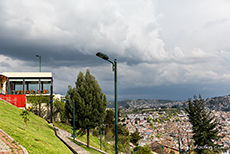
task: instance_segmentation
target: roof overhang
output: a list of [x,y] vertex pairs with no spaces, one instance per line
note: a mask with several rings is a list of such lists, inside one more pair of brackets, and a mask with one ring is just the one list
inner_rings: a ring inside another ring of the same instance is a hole
[[0,74],[1,75],[3,75],[9,78],[52,78],[52,72],[4,72]]

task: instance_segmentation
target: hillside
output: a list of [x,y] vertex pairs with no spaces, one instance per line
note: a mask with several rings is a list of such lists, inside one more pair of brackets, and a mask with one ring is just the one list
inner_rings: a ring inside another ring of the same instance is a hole
[[[159,99],[137,99],[133,100],[129,99],[125,99],[125,100],[118,101],[118,106],[121,108],[154,108],[162,106],[166,106],[170,105],[172,106],[176,101],[171,100]],[[107,108],[114,108],[114,102],[108,102]]]
[[69,149],[55,136],[54,132],[53,127],[48,124],[46,120],[41,118],[37,116],[32,113],[29,114],[29,120],[26,127],[26,130],[24,130],[24,123],[22,118],[19,114],[23,111],[22,110],[15,107],[0,100],[0,128],[4,130],[7,133],[20,144],[31,154],[42,154],[46,153],[53,154],[61,154],[65,153],[66,154],[71,153]]
[[221,96],[209,98],[205,99],[205,103],[206,107],[210,108],[210,109],[218,111],[230,111],[230,97],[229,95],[227,96]]
[[[122,109],[149,108],[167,107],[172,108],[183,108],[188,106],[188,101],[176,101],[172,100],[156,99],[137,99],[133,100],[129,99],[124,100],[118,101],[118,107]],[[230,111],[230,95],[226,95],[228,96],[220,96],[209,98],[204,99],[205,106],[212,110],[221,111]],[[114,102],[108,102],[107,108],[114,108]]]

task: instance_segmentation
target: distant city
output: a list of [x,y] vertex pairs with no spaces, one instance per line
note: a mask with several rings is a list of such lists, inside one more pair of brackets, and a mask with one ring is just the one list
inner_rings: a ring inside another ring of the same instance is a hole
[[[161,100],[153,99],[149,100],[145,99],[138,99],[136,100],[123,100],[118,102],[119,107],[123,113],[127,113],[125,117],[121,117],[120,124],[125,125],[128,130],[132,133],[138,131],[142,138],[139,142],[139,145],[151,144],[155,142],[169,148],[179,150],[179,145],[178,139],[180,139],[180,146],[181,150],[192,150],[194,147],[191,146],[193,141],[192,138],[192,126],[186,113],[183,109],[188,106],[188,101],[179,101]],[[218,127],[219,131],[218,135],[222,137],[218,142],[218,144],[227,149],[230,148],[230,95],[226,96],[223,96],[204,99],[204,103],[207,109],[216,117],[219,122],[219,126]],[[159,119],[161,118],[168,118],[168,120],[161,121],[157,121],[153,122],[153,119]],[[113,102],[108,102],[108,108],[113,108],[114,104]],[[177,114],[169,114],[170,110]]]

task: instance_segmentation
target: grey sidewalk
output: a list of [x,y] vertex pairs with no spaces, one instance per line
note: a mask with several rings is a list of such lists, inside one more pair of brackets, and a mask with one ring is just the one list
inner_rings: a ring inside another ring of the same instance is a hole
[[[55,132],[57,136],[61,140],[65,143],[68,148],[69,146],[69,150],[70,148],[72,152],[76,154],[90,154],[90,153],[78,145],[69,140],[69,139],[73,139],[72,136],[73,135],[68,132],[59,128],[54,126]],[[104,154],[108,154],[106,152],[102,151],[91,146],[90,147],[92,148],[98,151],[99,151]],[[78,142],[84,145],[86,145],[86,144],[76,139],[74,139]]]
[[54,127],[55,131],[56,134],[59,139],[63,141],[62,142],[66,144],[66,145],[73,153],[78,154],[90,154],[90,153],[82,148],[76,144],[70,141],[69,138],[71,138],[71,134],[66,131],[63,130],[57,127]]

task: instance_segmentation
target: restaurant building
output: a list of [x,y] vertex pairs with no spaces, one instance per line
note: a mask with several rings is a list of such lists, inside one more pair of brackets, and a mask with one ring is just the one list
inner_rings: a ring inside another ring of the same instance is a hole
[[49,94],[51,85],[53,85],[53,81],[52,72],[4,72],[0,74],[1,86],[1,93],[4,94]]
[[[50,95],[51,91],[51,87],[53,86],[53,76],[52,72],[2,72],[4,73],[0,73],[0,95],[2,99],[7,101],[14,105],[15,105],[14,101],[15,102],[17,103],[17,107],[25,106],[26,102],[26,96],[33,94],[41,94]],[[18,105],[20,104],[25,104],[23,105]]]

